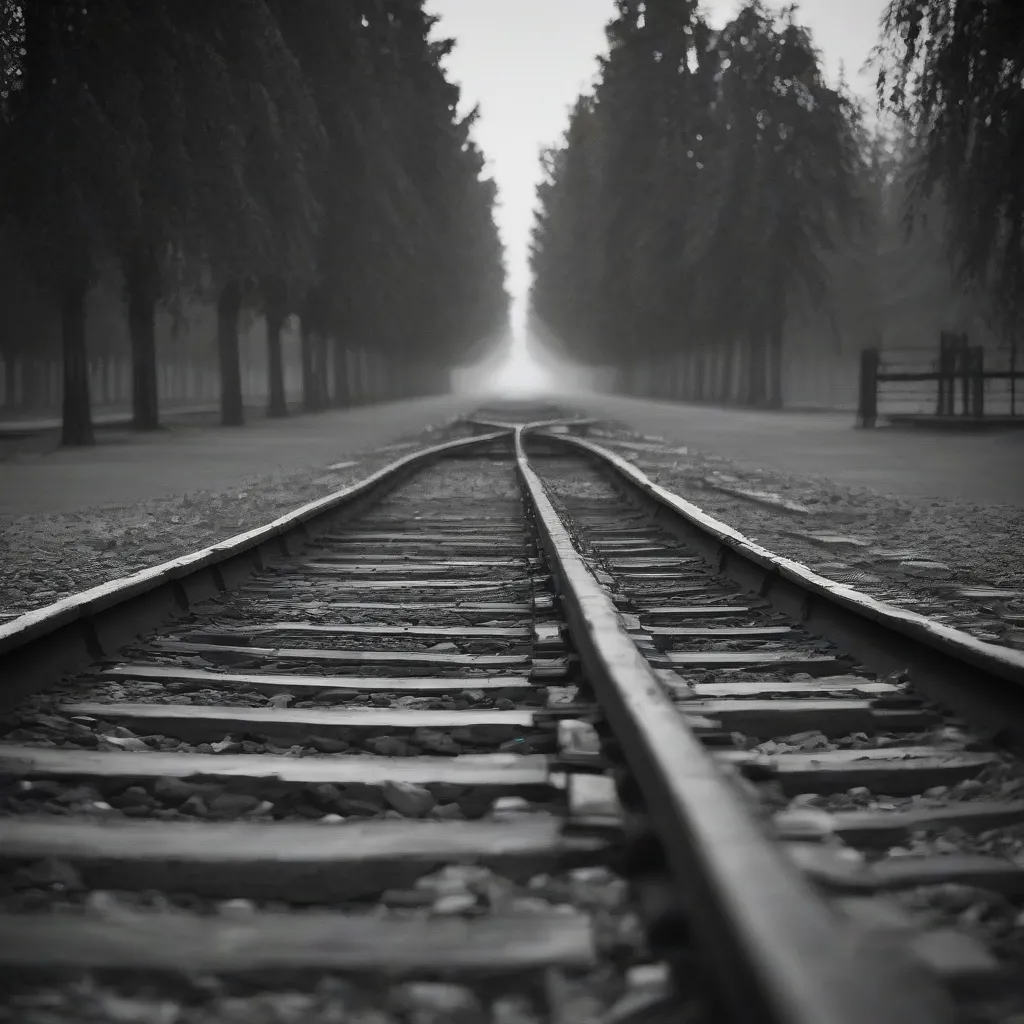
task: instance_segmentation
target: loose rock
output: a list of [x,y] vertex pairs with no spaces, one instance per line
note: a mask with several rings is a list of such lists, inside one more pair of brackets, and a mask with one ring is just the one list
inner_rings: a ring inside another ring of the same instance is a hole
[[477,899],[475,895],[468,893],[455,893],[438,898],[432,905],[432,910],[435,914],[452,916],[464,913],[473,909],[477,906]]
[[36,887],[61,892],[74,892],[83,890],[85,886],[80,874],[72,865],[65,861],[55,858],[47,858],[23,867],[15,871],[15,883],[18,888]]
[[383,787],[384,796],[392,807],[403,815],[411,817],[420,817],[426,814],[434,808],[436,801],[432,793],[426,788],[409,783],[397,781],[386,781]]
[[258,797],[246,794],[222,793],[209,802],[208,807],[209,813],[218,817],[233,818],[251,811],[260,806],[261,801]]
[[395,737],[388,736],[368,737],[362,745],[372,752],[382,756],[413,756],[417,751],[407,743]]
[[391,996],[396,1008],[410,1015],[417,1024],[481,1024],[485,1019],[480,1002],[471,990],[463,986],[436,982],[414,982],[399,986]]

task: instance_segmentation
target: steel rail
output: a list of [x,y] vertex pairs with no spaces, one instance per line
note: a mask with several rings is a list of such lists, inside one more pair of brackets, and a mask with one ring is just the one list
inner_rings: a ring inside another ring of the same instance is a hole
[[981,641],[962,631],[889,604],[821,576],[803,564],[771,552],[679,496],[651,481],[644,473],[613,452],[589,440],[558,434],[540,433],[545,442],[584,455],[641,498],[659,523],[700,554],[715,571],[764,599],[811,632],[828,639],[878,673],[905,671],[921,693],[1020,745],[1024,745],[1024,652]]
[[85,590],[0,625],[0,704],[32,692],[61,675],[111,655],[141,633],[211,597],[230,589],[274,560],[289,557],[309,541],[333,527],[339,517],[360,511],[410,475],[442,458],[458,455],[510,436],[510,432],[502,430],[483,435],[449,441],[400,457],[362,480],[328,496],[307,503],[268,524],[163,563]]
[[957,1016],[949,997],[933,977],[884,934],[866,930],[833,914],[748,813],[740,797],[677,711],[650,666],[627,633],[611,599],[580,556],[524,452],[522,428],[515,435],[517,471],[558,591],[585,677],[594,690],[645,801],[699,948],[706,954],[731,1019],[759,1024],[946,1024]]
[[574,428],[587,428],[599,421],[591,418],[559,418],[517,423],[470,415],[461,418],[460,422],[474,428],[478,427],[491,430],[502,430],[513,431],[520,428],[528,432],[559,427]]

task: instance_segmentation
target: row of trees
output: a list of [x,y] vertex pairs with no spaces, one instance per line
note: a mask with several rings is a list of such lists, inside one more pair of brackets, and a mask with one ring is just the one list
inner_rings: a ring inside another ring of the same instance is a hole
[[155,327],[156,309],[182,295],[209,295],[215,302],[223,422],[243,421],[237,326],[243,305],[258,307],[266,323],[270,415],[286,414],[280,342],[283,321],[293,313],[301,319],[304,405],[313,410],[346,395],[344,378],[327,387],[327,365],[341,378],[354,345],[383,353],[401,379],[396,393],[430,389],[483,338],[501,329],[507,317],[503,257],[493,217],[495,190],[470,134],[477,113],[459,116],[459,89],[446,79],[441,63],[453,43],[431,39],[433,21],[419,0],[115,0],[86,5],[67,0],[0,1],[0,110],[0,235],[60,315],[64,378],[64,443],[92,442],[85,334],[86,299],[97,278],[116,270],[123,284],[132,355],[134,423],[142,429],[158,425]]
[[942,239],[958,277],[967,287],[982,294],[995,324],[1016,345],[1024,325],[1024,176],[1019,172],[1024,160],[1024,5],[1013,0],[890,0],[883,21],[883,37],[876,52],[879,104],[898,115],[911,133],[914,160],[910,163],[911,209],[938,199],[948,224]]
[[[895,0],[887,16],[887,47],[879,52],[885,103],[903,116],[894,129],[869,131],[843,84],[829,86],[808,32],[796,22],[793,9],[774,14],[757,1],[746,4],[720,32],[713,32],[700,16],[697,3],[618,0],[596,89],[576,102],[563,143],[545,153],[533,239],[531,312],[536,333],[556,340],[572,360],[614,368],[619,388],[670,397],[704,398],[778,407],[783,401],[783,347],[787,324],[822,309],[835,330],[856,334],[855,347],[877,343],[888,314],[950,287],[951,275],[935,248],[948,239],[960,281],[980,286],[966,302],[1010,322],[1024,282],[1012,264],[1021,242],[1020,177],[1012,182],[1011,137],[991,100],[1016,88],[1015,118],[1020,122],[1020,71],[1002,94],[992,78],[989,98],[972,109],[969,128],[957,121],[965,85],[976,81],[969,65],[922,45],[925,36],[970,52],[978,26],[948,14],[954,8],[1002,12],[1002,0]],[[970,138],[969,159],[950,139],[949,122]],[[993,44],[988,60],[1012,80],[1012,66]],[[953,67],[963,81],[944,90],[935,84]],[[919,215],[919,231],[908,240],[908,214]],[[999,199],[981,187],[987,173]],[[987,160],[967,171],[980,151]],[[989,32],[1009,31],[1006,19]]]

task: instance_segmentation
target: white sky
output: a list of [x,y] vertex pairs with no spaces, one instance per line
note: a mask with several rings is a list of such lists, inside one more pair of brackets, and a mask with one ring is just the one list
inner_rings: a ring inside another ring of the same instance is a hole
[[[568,111],[578,94],[589,87],[597,70],[596,55],[605,49],[604,27],[613,15],[613,0],[428,0],[427,9],[443,18],[436,31],[455,38],[458,46],[446,63],[450,77],[462,86],[465,108],[481,103],[481,117],[474,132],[499,188],[498,221],[506,251],[510,290],[520,305],[528,289],[527,249],[539,172],[540,147],[558,141],[566,127]],[[835,76],[843,62],[850,85],[865,96],[873,96],[873,77],[858,72],[878,38],[877,26],[887,0],[801,0],[797,19],[810,29],[830,75]],[[720,27],[740,5],[739,0],[705,0],[704,7],[713,26]]]

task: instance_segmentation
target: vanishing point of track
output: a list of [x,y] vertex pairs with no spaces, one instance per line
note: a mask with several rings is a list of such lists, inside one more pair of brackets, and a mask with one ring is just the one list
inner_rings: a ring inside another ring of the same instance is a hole
[[[249,987],[328,976],[355,977],[381,992],[415,978],[470,987],[477,1002],[448,1009],[450,1020],[627,1020],[573,997],[575,983],[617,993],[622,1012],[659,1006],[668,1019],[840,1023],[958,1021],[998,989],[998,966],[970,941],[880,914],[874,897],[900,887],[948,881],[1024,892],[1024,870],[978,856],[878,863],[846,856],[943,823],[974,831],[1020,824],[1024,805],[990,795],[1017,770],[1010,749],[1024,732],[1024,657],[866,598],[756,547],[597,445],[527,411],[528,428],[478,417],[467,424],[480,432],[405,457],[356,486],[235,539],[71,598],[0,627],[0,664],[6,708],[0,754],[1,973],[58,988],[67,975],[247,978]],[[793,811],[790,797],[857,790],[901,796],[945,788],[951,799],[904,811]],[[989,733],[981,745],[949,724],[954,714]],[[626,910],[642,923],[642,935],[622,938]],[[136,894],[111,909],[105,893]]]

